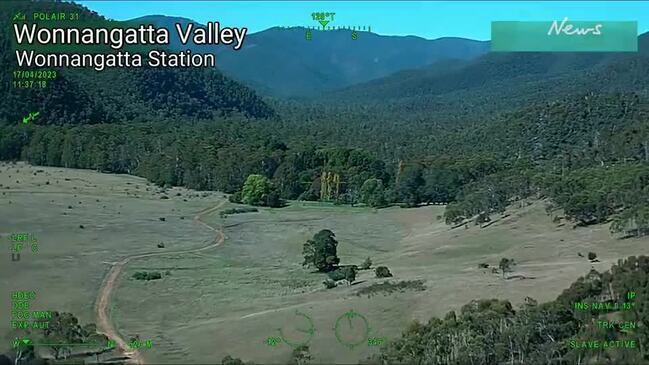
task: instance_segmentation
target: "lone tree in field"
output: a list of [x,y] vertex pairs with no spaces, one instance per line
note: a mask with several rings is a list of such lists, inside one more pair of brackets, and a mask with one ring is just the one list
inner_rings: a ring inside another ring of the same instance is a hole
[[335,236],[333,232],[327,229],[324,229],[315,234],[313,238],[305,243],[303,247],[303,253],[304,259],[303,266],[308,266],[312,265],[317,268],[319,272],[328,272],[334,269],[340,260],[337,256],[337,246],[338,242],[335,240]]
[[514,264],[514,259],[502,258],[499,264],[499,267],[501,271],[503,278],[505,278],[505,274],[513,271],[512,267]]

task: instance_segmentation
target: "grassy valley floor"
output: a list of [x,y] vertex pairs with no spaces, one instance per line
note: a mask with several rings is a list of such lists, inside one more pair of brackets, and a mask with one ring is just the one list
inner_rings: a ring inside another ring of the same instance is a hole
[[[306,202],[291,202],[289,207],[221,217],[218,212],[236,205],[224,202],[223,194],[198,192],[177,188],[162,190],[137,177],[78,170],[3,164],[0,168],[0,233],[5,244],[11,233],[24,232],[36,234],[41,249],[35,254],[26,253],[19,262],[0,265],[2,306],[9,309],[11,290],[36,290],[38,309],[74,312],[84,323],[96,321],[94,310],[96,295],[111,264],[130,255],[166,251],[170,254],[133,259],[126,266],[110,298],[109,318],[124,339],[133,336],[153,340],[153,348],[140,351],[147,363],[218,363],[227,354],[258,363],[285,363],[293,348],[284,343],[268,346],[267,337],[280,337],[280,332],[295,343],[307,340],[309,335],[303,331],[311,320],[315,331],[309,344],[316,363],[355,362],[379,350],[365,345],[351,347],[341,344],[334,329],[337,318],[352,310],[368,320],[370,337],[393,339],[414,319],[425,321],[479,298],[502,298],[521,304],[528,295],[539,301],[551,300],[589,269],[606,270],[622,256],[647,254],[649,239],[615,239],[604,225],[573,229],[571,224],[555,224],[545,213],[542,200],[510,208],[504,217],[487,227],[472,226],[451,229],[440,219],[444,206],[430,206],[414,209],[389,208],[380,210]],[[385,280],[375,278],[373,270],[361,271],[354,286],[343,285],[327,290],[321,285],[326,276],[302,267],[302,244],[323,228],[335,232],[342,264],[359,264],[369,255],[375,266],[387,265],[395,276],[390,281],[422,280],[427,290],[357,295],[358,291]],[[193,219],[197,212],[223,204],[219,209],[204,215],[201,221],[226,235],[222,245],[197,252],[171,253],[207,246],[216,233]],[[483,262],[495,267],[503,256],[518,262],[508,279],[477,266]],[[158,271],[164,274],[161,280],[139,281],[131,278],[136,271]],[[346,343],[364,334],[353,326],[339,329],[339,335]],[[589,251],[596,252],[600,261],[592,264],[585,257]],[[7,320],[0,323],[0,333],[8,333]]]

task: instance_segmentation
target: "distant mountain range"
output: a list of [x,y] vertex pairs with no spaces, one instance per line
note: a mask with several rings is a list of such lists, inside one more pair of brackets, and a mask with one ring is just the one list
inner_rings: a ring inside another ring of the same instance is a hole
[[[639,83],[648,83],[649,59],[649,34],[639,35],[639,53],[533,53],[490,53],[490,42],[456,38],[443,38],[432,40],[411,36],[383,36],[366,32],[358,32],[358,40],[353,40],[349,30],[323,31],[311,31],[311,40],[306,40],[306,28],[272,28],[261,32],[248,35],[241,50],[234,52],[230,46],[184,46],[176,39],[172,39],[171,49],[191,49],[197,52],[208,52],[217,54],[217,67],[225,74],[253,88],[259,93],[272,96],[316,98],[321,101],[383,102],[390,100],[395,103],[410,105],[418,109],[432,109],[441,110],[455,107],[460,100],[465,100],[462,106],[473,105],[478,108],[497,109],[507,107],[513,108],[532,100],[588,90],[624,90],[637,87]],[[154,15],[133,20],[171,29],[177,21],[186,25],[193,20]]]
[[649,32],[638,36],[639,51],[632,53],[488,53],[473,60],[460,62],[442,61],[423,68],[399,72],[389,76],[328,93],[320,98],[320,102],[346,102],[352,100],[356,103],[377,103],[394,105],[396,109],[405,107],[409,110],[427,110],[431,112],[446,114],[461,110],[466,114],[512,109],[540,100],[553,100],[569,94],[603,91],[649,91]]
[[[194,51],[215,53],[217,57],[217,67],[227,75],[247,84],[262,93],[277,96],[310,96],[379,78],[404,70],[417,68],[446,60],[471,60],[489,52],[489,42],[485,42],[459,38],[443,38],[431,40],[413,36],[383,36],[368,32],[357,32],[358,39],[353,40],[351,30],[311,31],[311,40],[306,37],[307,29],[302,27],[287,29],[276,27],[260,32],[247,35],[242,49],[237,52],[226,46],[181,45],[178,39],[172,39],[171,48],[176,50],[188,48]],[[174,23],[186,24],[193,21],[189,19],[154,15],[131,20],[174,30],[170,34],[175,34]]]
[[494,82],[500,82],[511,79],[534,78],[538,79],[570,73],[595,69],[604,65],[625,60],[629,61],[649,55],[649,33],[639,36],[639,53],[571,53],[567,52],[557,53],[537,53],[533,52],[515,53],[488,53],[469,62],[454,62],[442,61],[423,68],[398,73],[382,78],[348,88],[348,90],[366,97],[405,97],[425,94],[439,94],[447,92],[484,86]]

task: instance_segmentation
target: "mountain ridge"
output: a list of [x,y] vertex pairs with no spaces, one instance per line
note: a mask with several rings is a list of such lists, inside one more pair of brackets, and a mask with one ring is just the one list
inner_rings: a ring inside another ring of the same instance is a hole
[[[642,71],[649,72],[649,33],[638,35],[639,49],[638,53],[544,53],[536,52],[514,53],[490,53],[468,62],[447,65],[439,63],[414,70],[410,70],[331,92],[324,96],[325,100],[342,102],[352,99],[360,103],[390,102],[400,103],[415,99],[448,100],[454,99],[453,95],[460,96],[467,102],[496,93],[502,99],[521,99],[521,96],[550,95],[554,90],[559,95],[586,90],[614,90],[624,91],[643,82]],[[502,107],[501,102],[491,105],[495,108]],[[610,77],[611,72],[615,72],[616,77]],[[597,82],[608,79],[609,83]]]
[[[323,91],[329,91],[378,78],[400,71],[424,66],[445,59],[472,59],[486,53],[489,47],[489,42],[472,40],[458,37],[444,37],[431,40],[416,36],[386,36],[364,31],[356,31],[357,40],[352,39],[352,30],[310,30],[310,39],[307,39],[307,28],[301,27],[284,28],[272,27],[262,31],[248,34],[241,50],[233,51],[231,47],[217,46],[182,45],[177,39],[172,39],[170,46],[173,50],[188,49],[197,52],[208,52],[217,54],[217,67],[227,75],[250,86],[255,85],[272,96],[289,97],[316,95]],[[149,16],[130,20],[134,22],[152,22],[161,27],[173,27],[173,21],[189,22],[187,18],[174,18],[162,16]]]

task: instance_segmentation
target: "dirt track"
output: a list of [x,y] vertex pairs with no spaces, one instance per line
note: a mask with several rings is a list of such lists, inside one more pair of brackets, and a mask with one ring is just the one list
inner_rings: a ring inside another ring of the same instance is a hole
[[117,286],[119,282],[119,278],[126,264],[133,260],[148,257],[172,254],[195,253],[216,247],[220,245],[224,242],[224,235],[222,231],[209,225],[201,220],[202,217],[215,211],[222,207],[227,201],[223,201],[215,206],[201,211],[194,216],[194,221],[216,233],[216,237],[206,246],[194,249],[186,250],[147,253],[128,256],[113,264],[106,276],[98,292],[95,304],[96,322],[98,331],[104,333],[106,336],[115,341],[117,349],[126,357],[136,364],[144,364],[144,360],[138,350],[128,350],[127,341],[120,335],[111,322],[109,317],[108,310],[111,294]]

